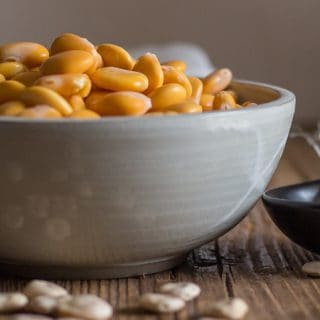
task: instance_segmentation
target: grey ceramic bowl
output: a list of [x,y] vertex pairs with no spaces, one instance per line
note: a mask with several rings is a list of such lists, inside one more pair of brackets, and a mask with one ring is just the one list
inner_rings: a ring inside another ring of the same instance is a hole
[[180,263],[189,251],[225,233],[239,222],[262,194],[276,167],[286,142],[295,107],[295,96],[288,91],[277,87],[239,80],[231,85],[237,91],[241,99],[257,101],[262,105],[239,110],[190,115],[140,118],[126,117],[87,121],[64,120],[42,121],[2,118],[0,122],[0,252],[1,272],[28,277],[47,278],[101,278],[120,277],[155,272],[172,267]]

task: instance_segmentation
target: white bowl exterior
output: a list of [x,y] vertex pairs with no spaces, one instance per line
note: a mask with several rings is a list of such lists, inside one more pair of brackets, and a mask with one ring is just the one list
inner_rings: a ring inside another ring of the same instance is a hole
[[42,265],[71,266],[103,266],[148,261],[180,255],[222,234],[235,225],[262,194],[277,165],[286,142],[294,111],[294,98],[265,107],[249,110],[215,113],[198,116],[187,116],[135,119],[124,121],[68,123],[48,122],[4,122],[0,123],[0,144],[2,150],[0,180],[0,260],[4,261]]

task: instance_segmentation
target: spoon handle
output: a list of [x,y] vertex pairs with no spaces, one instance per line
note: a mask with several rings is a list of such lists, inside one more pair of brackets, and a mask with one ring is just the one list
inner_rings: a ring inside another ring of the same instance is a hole
[[318,156],[319,158],[320,156],[320,121],[319,121],[317,126],[317,130],[313,133],[309,133],[299,126],[298,125],[294,125],[291,130],[290,133],[289,137],[292,138],[302,137],[314,150]]

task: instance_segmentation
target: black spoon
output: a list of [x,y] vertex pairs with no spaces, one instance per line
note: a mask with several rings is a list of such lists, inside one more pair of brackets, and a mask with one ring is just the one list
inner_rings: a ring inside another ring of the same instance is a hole
[[274,189],[265,192],[262,197],[263,202],[269,214],[272,219],[282,232],[292,240],[304,248],[314,252],[320,254],[320,180],[308,182]]

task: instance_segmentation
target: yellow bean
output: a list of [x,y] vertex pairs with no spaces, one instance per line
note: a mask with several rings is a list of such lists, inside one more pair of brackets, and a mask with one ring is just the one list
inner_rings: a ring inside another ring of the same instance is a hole
[[199,78],[193,77],[188,77],[189,80],[192,87],[192,91],[191,98],[196,104],[200,104],[200,101],[203,90],[203,86],[202,82]]
[[239,99],[238,98],[238,97],[237,93],[233,90],[223,90],[226,92],[232,95],[235,100]]
[[97,51],[101,56],[103,60],[105,68],[106,67],[115,67],[128,70],[132,70],[132,69],[134,65],[134,61],[133,59],[127,51],[121,47],[113,44],[105,43],[107,44],[102,44],[97,47]]
[[152,112],[148,112],[143,116],[153,116],[151,117],[156,116],[160,116],[164,115],[164,112],[156,111]]
[[18,62],[2,62],[4,63],[0,63],[0,74],[2,74],[6,79],[10,79],[22,72],[26,71],[26,67],[22,64]]
[[67,115],[72,114],[73,110],[69,103],[60,95],[51,89],[39,86],[34,86],[26,88],[22,93],[21,96],[21,101],[25,103],[28,106],[42,105],[46,105],[50,106],[56,110],[63,115]]
[[74,111],[76,111],[86,109],[86,105],[83,99],[80,95],[74,95],[70,97],[69,97],[68,101]]
[[77,50],[73,50],[69,51],[65,51],[54,55],[47,59],[41,67],[41,72],[43,75],[60,74],[69,74],[67,73],[75,74],[73,73],[79,74],[87,72],[91,68],[95,62],[94,57],[89,53],[85,51]]
[[15,115],[19,113],[36,118],[46,117],[95,118],[102,116],[136,116],[148,113],[149,116],[164,115],[175,115],[181,113],[193,113],[220,110],[237,109],[257,105],[249,100],[241,105],[236,92],[231,89],[232,72],[226,68],[216,70],[203,79],[195,77],[188,77],[185,73],[187,66],[183,60],[173,60],[160,63],[156,55],[149,53],[144,53],[137,61],[125,49],[117,45],[105,43],[96,46],[84,38],[72,33],[65,33],[56,38],[51,45],[50,52],[43,46],[37,43],[27,42],[8,43],[0,46],[0,115]]
[[129,91],[121,91],[107,94],[102,98],[98,100],[95,104],[87,107],[103,116],[137,116],[145,114],[151,107],[151,101],[148,97],[143,94],[135,92]]
[[257,104],[253,102],[249,101],[245,101],[242,105],[244,107],[257,106]]
[[103,66],[103,62],[102,58],[98,52],[96,52],[93,56],[95,60],[95,62],[92,66],[87,72],[87,74],[91,74],[99,68],[102,68]]
[[187,94],[185,88],[179,84],[173,83],[169,84],[167,84],[157,89],[150,94],[150,95],[152,102],[152,111],[161,111],[166,107],[173,104],[177,104],[182,102],[186,100]]
[[178,112],[174,111],[167,111],[159,112],[161,111],[157,111],[153,112],[149,112],[144,115],[145,116],[155,116],[170,115],[168,116],[172,115],[170,116],[174,115],[178,115]]
[[98,53],[94,45],[89,41],[87,39],[71,33],[65,33],[56,38],[53,42],[50,49],[50,55],[54,55],[61,52],[75,50],[80,50],[85,51],[91,53],[95,60],[95,62],[91,68],[89,69],[88,73],[91,73],[97,69],[103,66],[102,57]]
[[95,105],[98,101],[109,93],[111,92],[104,90],[93,90],[85,100],[85,102],[88,108],[90,108]]
[[216,92],[215,97],[213,103],[213,110],[224,110],[235,109],[236,107],[236,102],[233,96],[229,93],[225,91],[221,91],[217,93]]
[[16,116],[22,112],[25,108],[25,106],[22,102],[18,101],[10,101],[0,105],[0,115],[3,116]]
[[172,111],[171,110],[167,111],[163,111],[164,114],[167,115],[176,115],[180,114],[176,111]]
[[17,116],[26,118],[43,119],[51,119],[60,118],[62,117],[61,113],[54,108],[48,105],[36,105],[36,106],[29,108],[24,109],[24,110]]
[[149,83],[149,85],[145,93],[149,93],[162,86],[163,85],[164,77],[160,62],[159,61],[156,55],[155,55],[151,53],[147,53],[145,54],[139,58],[133,69],[135,71],[140,72],[146,75],[148,79]]
[[164,107],[164,111],[173,111],[179,113],[201,113],[202,111],[202,106],[193,102],[184,102],[182,103],[170,105],[165,108]]
[[212,111],[214,98],[214,95],[208,94],[202,94],[200,100],[200,104],[202,107],[204,112],[211,111]]
[[228,87],[232,79],[232,73],[229,69],[225,68],[221,69],[219,69],[210,74],[204,79],[203,80],[203,86],[204,84],[203,92],[205,93],[212,94],[216,94],[216,93],[221,91]]
[[145,91],[148,87],[148,79],[143,73],[112,67],[106,67],[99,69],[92,74],[91,78],[93,82],[97,87],[102,88],[107,90],[118,91],[132,91],[141,92]]
[[39,44],[30,42],[19,42],[15,43],[9,43],[4,45],[0,47],[0,62],[10,61],[19,62],[28,67],[29,68],[33,68],[39,66],[48,58],[49,54],[48,50],[43,46]]
[[185,62],[180,60],[170,60],[172,61],[168,61],[161,64],[165,66],[170,66],[175,68],[176,69],[181,72],[185,72],[187,67],[187,66]]
[[192,93],[192,87],[188,78],[183,72],[179,71],[173,67],[167,66],[162,66],[163,71],[164,75],[164,84],[173,83],[177,83],[181,85],[186,89],[187,97],[190,97]]
[[32,86],[35,82],[35,81],[41,77],[41,75],[40,71],[27,71],[18,74],[11,79],[17,81],[27,86]]
[[91,90],[91,81],[87,74],[59,74],[57,75],[52,75],[44,76],[38,79],[35,83],[35,85],[43,86],[51,89],[66,97],[78,94],[83,97],[88,96]]
[[85,38],[79,36],[75,34],[69,33],[64,33],[56,38],[52,43],[50,49],[50,55],[54,55],[65,51],[79,50],[86,51],[92,54],[96,51],[94,45],[89,41]]
[[25,87],[24,85],[19,82],[12,80],[5,80],[7,81],[0,82],[0,104],[5,103],[3,102],[14,101],[19,100],[22,92],[24,91]]
[[99,119],[100,117],[100,115],[95,112],[91,110],[85,109],[81,110],[77,110],[73,112],[70,116],[70,118],[81,119]]

